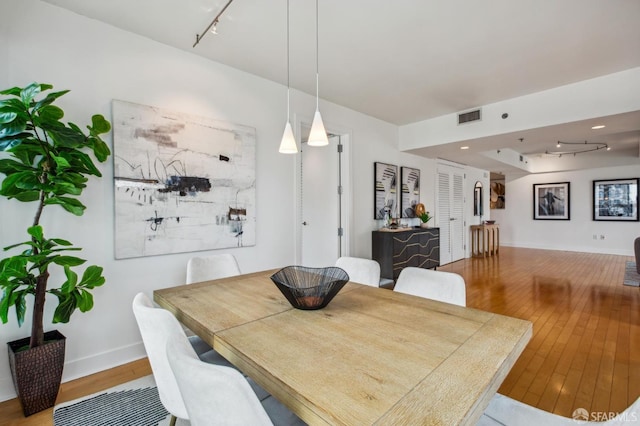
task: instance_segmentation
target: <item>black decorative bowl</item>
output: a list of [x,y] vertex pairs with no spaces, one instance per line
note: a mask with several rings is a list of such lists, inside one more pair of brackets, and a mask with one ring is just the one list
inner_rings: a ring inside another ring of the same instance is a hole
[[314,310],[324,308],[349,280],[349,276],[343,269],[336,267],[313,268],[301,266],[288,266],[273,274],[270,278],[294,308],[305,310]]

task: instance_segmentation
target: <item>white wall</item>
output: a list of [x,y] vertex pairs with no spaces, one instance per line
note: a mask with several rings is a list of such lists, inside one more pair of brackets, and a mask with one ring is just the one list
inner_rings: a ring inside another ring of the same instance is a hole
[[[457,113],[442,116],[414,123],[400,127],[400,149],[407,150],[502,134],[628,112],[640,110],[640,67],[535,93],[482,106],[482,121],[476,123],[472,126],[457,126]],[[501,118],[503,113],[508,113],[510,117],[506,120]]]
[[[538,174],[515,178],[506,178],[505,209],[491,209],[491,218],[496,220],[500,227],[500,245],[558,250],[629,255],[633,255],[633,242],[640,234],[640,222],[613,222],[592,220],[592,204],[593,180],[599,180],[640,177],[640,164],[633,166],[602,168],[589,170],[555,173]],[[533,183],[570,182],[570,220],[533,220]],[[593,240],[593,235],[597,235],[597,239]],[[604,235],[604,239],[600,240],[600,235]]]
[[[0,29],[1,87],[25,85],[33,81],[54,84],[56,90],[72,89],[59,103],[67,113],[67,119],[83,126],[95,112],[111,118],[111,99],[117,99],[254,126],[257,134],[257,225],[256,246],[230,250],[237,258],[244,273],[292,264],[295,257],[295,239],[292,232],[283,229],[282,224],[293,226],[295,207],[295,156],[282,155],[277,152],[285,121],[286,109],[286,89],[282,86],[86,18],[37,0],[3,0],[0,6],[3,23]],[[104,266],[107,283],[95,291],[95,308],[86,314],[76,313],[69,324],[53,326],[47,323],[46,329],[57,328],[68,337],[64,381],[105,369],[143,356],[144,352],[130,307],[133,296],[141,290],[149,294],[155,289],[181,284],[184,279],[186,262],[192,253],[123,260],[114,260],[113,167],[111,158],[101,168],[103,180],[91,179],[82,200],[88,207],[84,216],[76,218],[53,206],[45,211],[42,223],[48,235],[68,239],[84,249],[81,253],[90,263]],[[373,161],[383,161],[422,169],[423,200],[433,196],[431,177],[432,161],[397,151],[399,129],[395,126],[327,102],[321,102],[323,117],[328,127],[347,129],[351,136],[353,223],[351,241],[353,255],[371,257],[370,231],[378,224],[372,219],[373,189]],[[0,247],[25,240],[26,228],[32,220],[35,205],[0,199]],[[14,396],[8,365],[6,350],[0,350],[0,401]],[[311,116],[315,106],[313,96],[292,91],[292,111],[295,115]],[[0,326],[0,344],[29,335],[30,319],[19,329],[12,318],[9,324]],[[48,303],[44,318],[51,318],[54,304]],[[106,141],[112,146],[110,135]]]

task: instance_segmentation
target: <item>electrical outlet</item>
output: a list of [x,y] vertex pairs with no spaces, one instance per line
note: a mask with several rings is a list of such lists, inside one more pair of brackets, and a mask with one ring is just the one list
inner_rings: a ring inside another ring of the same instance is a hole
[[597,240],[597,236],[595,233],[593,236],[593,240]]
[[602,235],[600,235],[600,240],[604,240],[605,239],[605,235],[600,234]]

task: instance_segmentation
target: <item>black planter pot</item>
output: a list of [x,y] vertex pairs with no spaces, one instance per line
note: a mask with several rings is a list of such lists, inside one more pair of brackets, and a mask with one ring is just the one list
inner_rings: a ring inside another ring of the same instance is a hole
[[20,349],[29,345],[29,337],[8,343],[10,367],[17,396],[22,405],[24,415],[28,416],[54,406],[61,382],[64,361],[66,337],[56,330],[44,333],[45,344],[36,348],[21,350]]

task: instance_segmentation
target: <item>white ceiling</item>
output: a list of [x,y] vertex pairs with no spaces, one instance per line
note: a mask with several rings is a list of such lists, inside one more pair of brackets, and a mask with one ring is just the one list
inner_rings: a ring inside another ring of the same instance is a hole
[[[569,0],[551,1],[529,0],[399,0],[394,2],[377,0],[319,0],[319,49],[320,93],[322,98],[397,125],[412,123],[640,66],[640,0]],[[286,0],[234,0],[221,18],[217,35],[207,34],[197,47],[192,47],[196,38],[228,1],[221,0],[44,0],[78,13],[279,83],[286,85]],[[291,86],[315,95],[315,2],[311,0],[290,0]],[[528,155],[538,153],[559,139],[578,141],[593,138],[593,134],[585,134],[584,125],[568,124],[486,140],[476,140],[473,145],[488,150],[509,148]],[[639,158],[640,116],[639,112],[618,117],[607,117],[607,128],[600,132],[598,142],[610,143],[615,156]],[[416,150],[417,154],[448,159],[491,170],[498,166],[472,151],[463,154],[456,144],[432,149]],[[585,158],[604,155],[597,153],[579,155]]]

